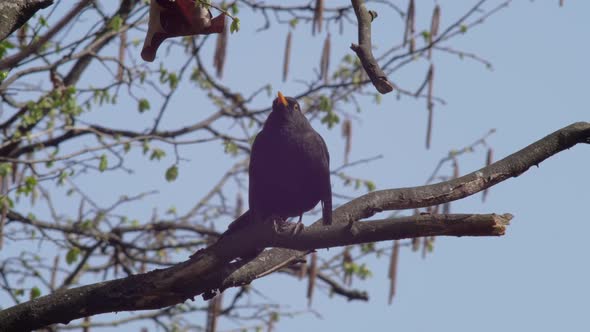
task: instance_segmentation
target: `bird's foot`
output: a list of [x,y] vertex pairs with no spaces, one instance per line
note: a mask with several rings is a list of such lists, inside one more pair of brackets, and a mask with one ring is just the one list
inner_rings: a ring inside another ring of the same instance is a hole
[[356,226],[356,221],[354,220],[352,220],[348,222],[347,227],[348,231],[354,236],[358,234],[359,232],[358,228]]
[[288,234],[293,235],[297,235],[303,230],[304,226],[301,222],[296,223],[290,222],[286,220],[282,219],[273,219],[273,228],[274,232],[278,235],[284,235]]
[[273,229],[276,234],[283,234],[290,231],[291,227],[292,227],[291,223],[284,219],[280,218],[273,218]]
[[300,221],[295,224],[295,225],[292,232],[292,235],[298,235],[304,228],[304,226],[301,221]]
[[299,217],[298,221],[293,230],[292,235],[296,235],[300,233],[304,228],[304,225],[302,223],[302,214],[300,214]]

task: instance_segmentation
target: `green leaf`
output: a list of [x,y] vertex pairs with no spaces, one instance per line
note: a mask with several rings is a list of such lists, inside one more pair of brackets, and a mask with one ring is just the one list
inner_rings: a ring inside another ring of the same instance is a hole
[[38,287],[34,286],[36,287],[31,288],[30,293],[30,300],[32,300],[40,296],[41,295],[41,291]]
[[142,113],[150,109],[150,104],[148,100],[144,98],[143,98],[138,101],[138,110],[141,114]]
[[12,208],[14,207],[14,203],[12,200],[12,199],[5,195],[0,195],[0,208],[2,208],[6,205],[7,207]]
[[0,58],[4,57],[9,49],[12,49],[16,46],[10,42],[6,40],[0,42]]
[[237,3],[238,2],[233,2],[233,4],[231,6],[231,10],[233,15],[237,15],[239,13],[239,9]]
[[293,28],[295,28],[297,26],[298,22],[299,22],[297,18],[294,18],[289,21],[289,25]]
[[367,253],[373,252],[375,249],[375,243],[373,242],[370,242],[366,243],[360,244],[360,248],[362,253],[366,254]]
[[429,240],[430,241],[426,241],[426,248],[429,253],[433,251],[434,247],[433,246],[433,242]]
[[346,274],[351,274],[355,272],[357,270],[358,266],[353,262],[345,262],[343,267]]
[[76,247],[73,247],[67,252],[66,257],[66,261],[68,265],[70,265],[78,260],[78,258],[80,254],[80,249]]
[[325,95],[321,95],[320,97],[319,108],[321,111],[325,111],[328,112],[332,110],[332,103],[330,99],[326,96]]
[[372,181],[367,181],[369,180],[365,181],[365,186],[369,192],[372,191],[374,191],[376,188],[376,186],[374,182]]
[[240,27],[240,21],[237,17],[233,19],[230,28],[230,32],[233,33],[239,31]]
[[161,150],[163,149],[156,148],[152,150],[152,153],[150,157],[150,160],[161,160],[165,155],[165,151]]
[[363,263],[359,268],[357,272],[357,274],[361,279],[365,279],[372,276],[372,273],[367,266]]
[[42,26],[47,26],[47,22],[44,16],[40,16],[38,20],[39,24]]
[[278,322],[280,317],[280,315],[276,312],[272,312],[270,318],[270,320],[274,322]]
[[177,179],[178,175],[178,168],[175,164],[167,169],[165,175],[165,179],[169,182],[175,181]]
[[4,177],[11,173],[12,173],[12,165],[9,163],[0,163],[0,176]]
[[26,195],[28,195],[33,192],[38,182],[36,177],[34,176],[29,176],[25,178],[24,184],[17,189],[17,193],[23,193]]
[[150,146],[148,141],[146,140],[144,140],[142,144],[143,153],[144,155],[150,150]]
[[174,90],[177,86],[179,81],[178,75],[175,73],[170,73],[168,77],[168,81],[169,83],[170,89]]
[[0,71],[0,83],[8,76],[8,72],[4,71]]
[[88,230],[92,228],[93,224],[93,221],[89,219],[86,219],[79,224],[79,227],[84,230]]
[[230,154],[234,156],[237,155],[238,151],[238,147],[234,142],[229,140],[225,140],[224,143],[224,152]]
[[58,186],[60,186],[64,184],[66,179],[67,179],[68,175],[66,171],[61,171],[58,177]]
[[382,95],[380,93],[376,93],[375,96],[375,102],[377,105],[381,104],[382,99]]
[[108,162],[106,154],[102,154],[100,158],[99,166],[99,170],[100,172],[104,172],[107,168],[108,166]]
[[166,214],[172,215],[176,215],[177,212],[176,207],[172,206],[166,211]]
[[321,123],[323,123],[327,124],[328,128],[332,129],[331,128],[336,124],[339,123],[339,116],[335,113],[331,111],[330,111],[321,119]]
[[460,27],[461,34],[462,33],[466,33],[468,28],[467,25],[462,24]]
[[123,20],[122,19],[119,15],[115,15],[111,20],[109,23],[109,28],[110,28],[115,31],[117,31],[121,28]]

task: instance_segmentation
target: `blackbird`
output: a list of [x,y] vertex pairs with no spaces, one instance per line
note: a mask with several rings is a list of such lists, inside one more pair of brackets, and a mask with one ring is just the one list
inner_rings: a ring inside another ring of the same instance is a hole
[[293,98],[284,96],[279,92],[277,98],[273,101],[272,110],[261,131],[255,138],[251,152],[249,168],[249,210],[233,222],[228,228],[228,232],[242,227],[249,221],[263,220],[271,216],[277,216],[284,220],[290,217],[299,216],[300,224],[303,213],[310,210],[316,206],[318,202],[322,201],[322,218],[325,225],[332,224],[332,201],[329,162],[329,152],[323,139],[312,127],[302,112],[299,103]]

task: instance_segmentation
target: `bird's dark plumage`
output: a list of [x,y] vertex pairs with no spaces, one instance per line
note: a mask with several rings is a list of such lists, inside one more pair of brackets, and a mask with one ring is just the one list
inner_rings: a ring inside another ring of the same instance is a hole
[[321,201],[322,205],[322,218],[324,224],[332,224],[332,201],[328,149],[323,139],[312,127],[307,119],[303,114],[298,103],[294,98],[284,97],[280,92],[272,106],[272,110],[265,123],[262,130],[256,137],[253,144],[250,158],[249,173],[249,211],[230,225],[229,231],[244,226],[244,219],[253,219],[261,220],[273,216],[278,216],[284,219],[289,217],[300,216],[305,212],[311,210]]

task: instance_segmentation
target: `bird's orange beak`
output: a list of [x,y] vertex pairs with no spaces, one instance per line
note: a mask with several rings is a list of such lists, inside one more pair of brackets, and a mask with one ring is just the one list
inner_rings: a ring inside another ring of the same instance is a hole
[[284,105],[286,108],[288,105],[288,103],[286,99],[283,94],[279,91],[278,93],[278,97],[277,97],[280,103]]

